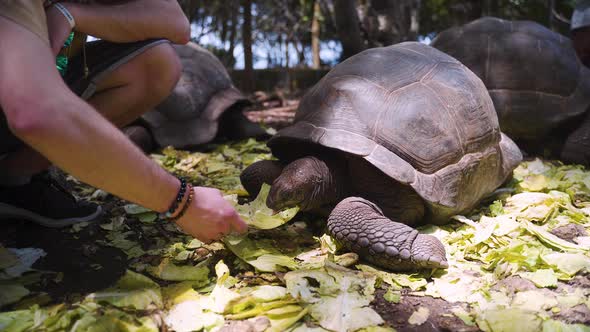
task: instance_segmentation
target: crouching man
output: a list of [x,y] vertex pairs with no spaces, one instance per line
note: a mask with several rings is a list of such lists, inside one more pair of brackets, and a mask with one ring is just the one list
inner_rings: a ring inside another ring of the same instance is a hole
[[[47,226],[59,227],[77,222],[94,220],[100,213],[100,207],[75,199],[43,172],[52,163],[84,182],[163,214],[167,218],[175,222],[188,233],[204,241],[216,239],[232,231],[245,231],[245,224],[217,189],[192,186],[168,173],[148,158],[117,129],[129,123],[162,101],[176,84],[181,70],[179,61],[168,41],[181,44],[189,41],[189,24],[175,0],[142,0],[102,4],[98,1],[7,0],[0,2],[0,175],[0,217],[16,217],[28,219]],[[85,45],[85,34],[100,38],[101,42]],[[62,60],[58,64],[60,71],[56,68],[56,57]]]

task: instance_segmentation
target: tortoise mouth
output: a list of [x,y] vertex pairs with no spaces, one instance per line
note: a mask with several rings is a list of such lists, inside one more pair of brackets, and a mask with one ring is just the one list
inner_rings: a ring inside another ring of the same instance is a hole
[[279,186],[273,185],[267,199],[266,203],[268,207],[276,211],[279,211],[297,206],[299,206],[303,211],[304,207],[304,201],[305,201],[303,193],[299,192],[294,192],[286,190],[280,190],[283,188],[276,188]]

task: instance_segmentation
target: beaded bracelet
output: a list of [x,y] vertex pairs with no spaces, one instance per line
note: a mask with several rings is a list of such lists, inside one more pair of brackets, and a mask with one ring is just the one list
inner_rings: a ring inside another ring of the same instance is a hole
[[186,179],[182,178],[183,177],[178,177],[178,178],[181,183],[180,188],[178,192],[176,197],[171,206],[165,213],[161,213],[160,216],[161,219],[168,219],[172,217],[176,211],[182,201],[184,197],[187,185]]
[[181,218],[186,212],[187,211],[189,206],[192,201],[193,197],[193,188],[191,184],[188,184],[188,189],[187,189],[189,194],[188,198],[179,214],[173,218],[170,218],[169,221],[174,222]]

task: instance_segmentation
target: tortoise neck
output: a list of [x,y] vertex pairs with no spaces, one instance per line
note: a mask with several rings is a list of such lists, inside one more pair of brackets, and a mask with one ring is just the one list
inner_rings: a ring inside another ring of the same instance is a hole
[[347,179],[347,162],[341,157],[334,153],[328,152],[324,154],[308,157],[315,159],[314,166],[321,179],[315,189],[312,195],[315,200],[324,204],[336,203],[347,196],[348,190],[347,191],[349,179]]

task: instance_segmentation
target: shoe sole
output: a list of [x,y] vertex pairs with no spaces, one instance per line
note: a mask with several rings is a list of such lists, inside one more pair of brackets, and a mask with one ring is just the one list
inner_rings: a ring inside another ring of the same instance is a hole
[[95,212],[89,216],[73,218],[56,219],[48,218],[27,210],[3,203],[0,203],[0,219],[15,218],[24,219],[49,228],[61,228],[83,222],[90,222],[95,220],[102,215],[102,208],[98,205]]

